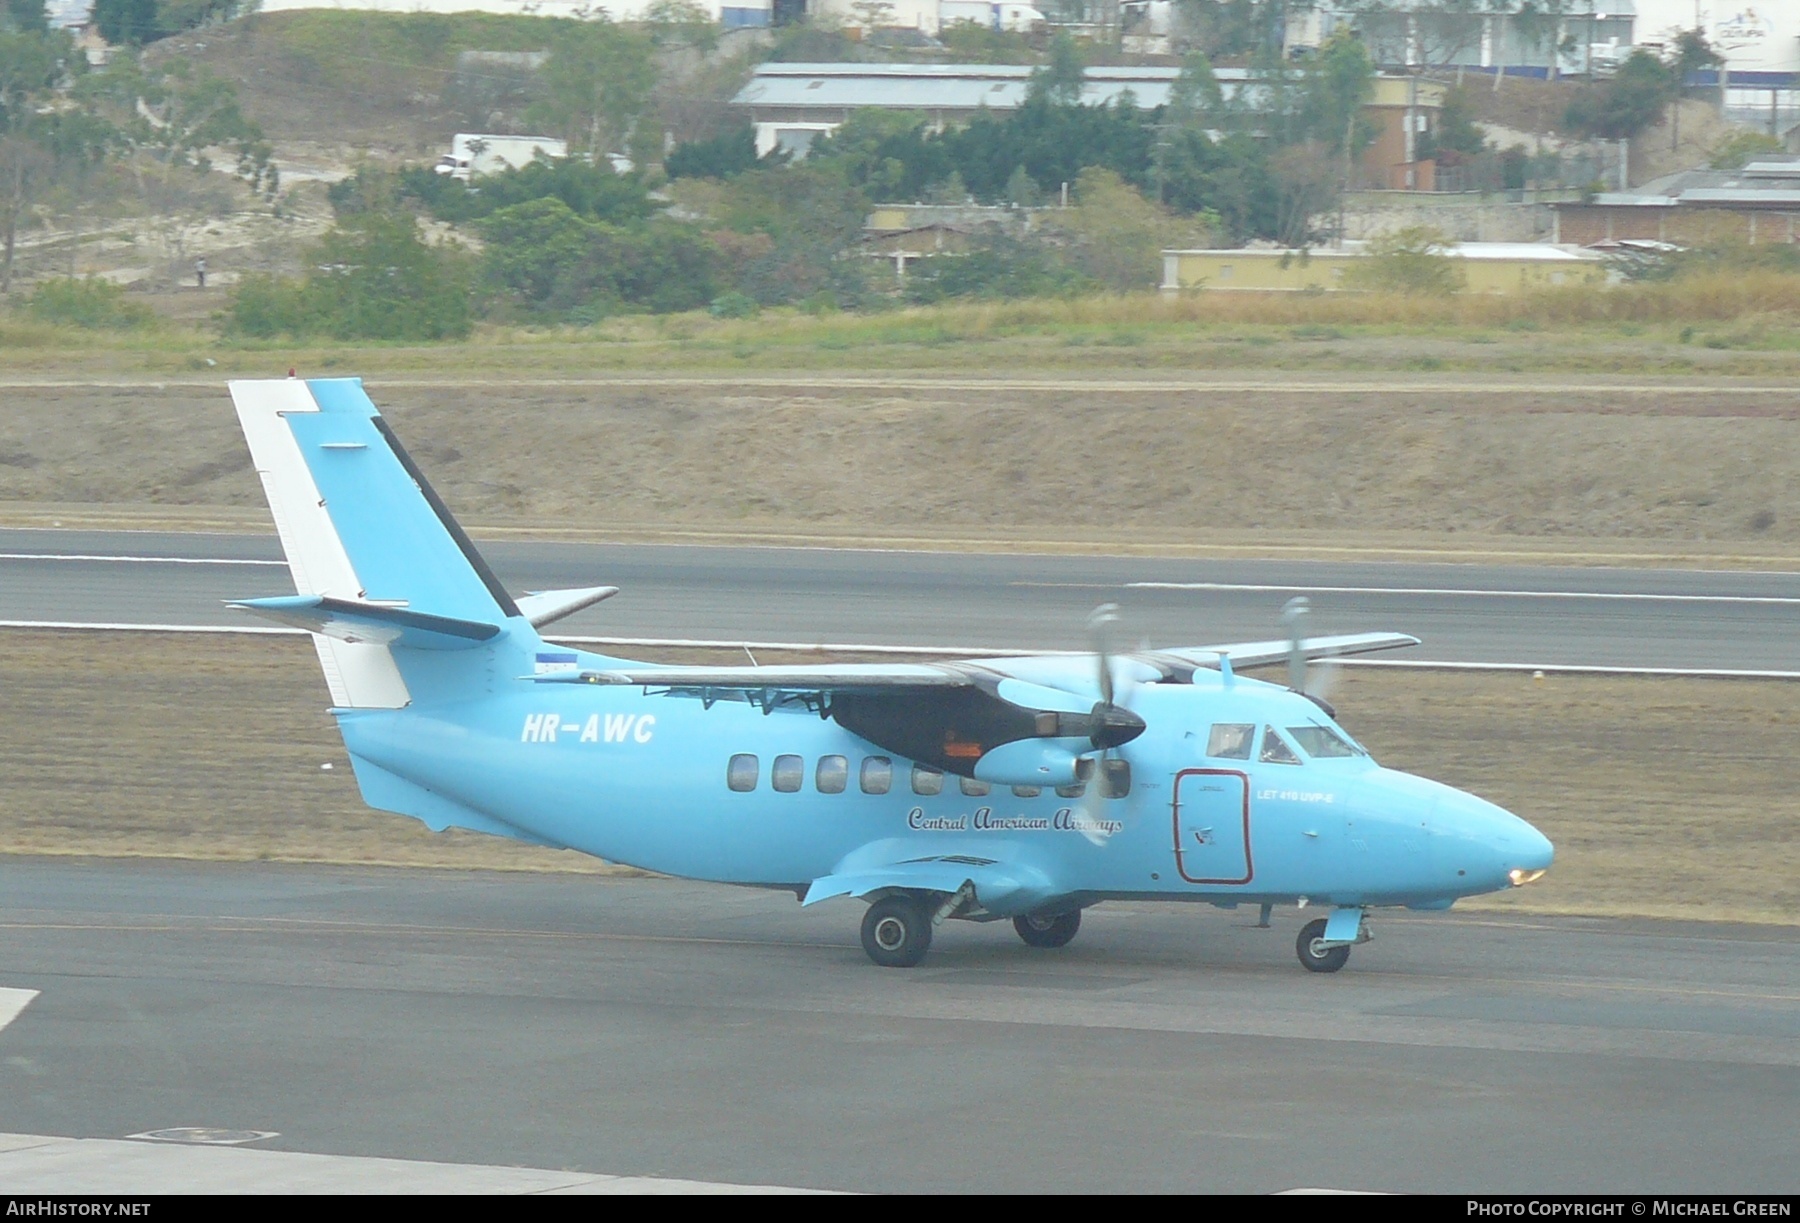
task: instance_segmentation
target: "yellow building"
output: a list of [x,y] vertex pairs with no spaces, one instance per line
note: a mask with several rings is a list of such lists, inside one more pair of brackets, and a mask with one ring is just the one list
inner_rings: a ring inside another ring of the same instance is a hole
[[[1342,289],[1346,271],[1366,256],[1360,243],[1351,243],[1344,249],[1293,251],[1260,249],[1163,251],[1163,293],[1200,290],[1327,291]],[[1606,283],[1612,270],[1603,256],[1577,248],[1525,243],[1465,243],[1447,247],[1444,254],[1460,263],[1467,292],[1504,294],[1563,284]]]

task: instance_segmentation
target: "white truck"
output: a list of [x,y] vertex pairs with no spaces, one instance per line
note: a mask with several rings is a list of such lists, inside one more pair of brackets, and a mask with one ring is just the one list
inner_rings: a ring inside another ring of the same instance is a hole
[[555,161],[568,156],[566,141],[548,137],[458,133],[453,137],[452,150],[440,158],[435,172],[467,182],[472,175],[498,173],[508,169],[521,168],[531,163],[539,152]]
[[939,27],[966,21],[997,31],[1014,32],[1030,32],[1042,28],[1047,20],[1045,14],[1029,4],[1012,2],[992,3],[987,0],[939,0]]

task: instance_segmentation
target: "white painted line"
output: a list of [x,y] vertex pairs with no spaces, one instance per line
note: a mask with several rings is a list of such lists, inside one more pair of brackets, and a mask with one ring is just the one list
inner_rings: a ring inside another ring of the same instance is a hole
[[0,560],[31,561],[54,561],[227,566],[287,567],[287,561],[253,559],[73,554],[39,553],[0,553]]
[[1430,660],[1345,658],[1320,660],[1326,665],[1353,667],[1454,671],[1542,672],[1548,674],[1583,674],[1658,677],[1736,679],[1767,679],[1800,680],[1800,671],[1729,669],[1636,667],[1599,665],[1477,662],[1446,662]]
[[8,1026],[40,992],[35,990],[12,988],[0,988],[0,1031]]
[[212,634],[274,635],[305,635],[305,630],[285,627],[249,625],[197,625],[141,623],[16,620],[0,620],[0,629],[19,629],[144,632]]
[[[1198,582],[1164,582],[1140,581],[1124,584],[1127,589],[1144,589],[1293,594],[1331,594],[1572,600],[1669,602],[1709,604],[1800,605],[1800,596],[1711,595],[1643,592],[1544,591],[1455,588],[1294,585]],[[1094,589],[1106,588],[1094,583]]]
[[756,1185],[354,1156],[339,1156],[238,1147],[10,1134],[0,1134],[0,1183],[9,1194],[297,1194],[604,1194],[608,1195],[797,1194],[832,1192],[782,1186]]
[[[693,648],[830,654],[855,653],[880,655],[989,658],[1088,656],[1089,651],[1032,649],[1027,647],[902,646],[867,643],[812,643],[672,638],[545,636],[547,644],[642,648]],[[1331,666],[1410,669],[1433,671],[1494,671],[1663,677],[1800,680],[1800,671],[1595,665],[1585,664],[1479,662],[1350,658],[1319,659]],[[233,635],[306,635],[304,630],[283,627],[186,625],[0,620],[0,629],[26,629]]]

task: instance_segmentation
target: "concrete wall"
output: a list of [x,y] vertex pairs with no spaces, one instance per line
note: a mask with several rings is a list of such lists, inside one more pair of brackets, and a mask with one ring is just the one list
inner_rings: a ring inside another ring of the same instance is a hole
[[[1163,292],[1201,289],[1223,291],[1329,291],[1342,289],[1346,273],[1364,255],[1342,251],[1289,252],[1258,250],[1223,250],[1215,251],[1164,251]],[[1466,279],[1466,292],[1505,294],[1562,284],[1604,283],[1610,271],[1602,260],[1523,257],[1512,258],[1467,258],[1458,260]]]
[[1564,204],[1557,207],[1558,242],[1583,246],[1610,240],[1635,239],[1663,241],[1685,245],[1709,245],[1725,242],[1794,242],[1800,239],[1800,212],[1716,208]]
[[1347,202],[1344,216],[1347,239],[1362,240],[1414,226],[1428,226],[1441,231],[1454,242],[1550,242],[1554,229],[1554,217],[1550,205],[1538,203],[1515,203],[1477,195],[1426,196],[1402,192],[1364,192],[1353,194]]

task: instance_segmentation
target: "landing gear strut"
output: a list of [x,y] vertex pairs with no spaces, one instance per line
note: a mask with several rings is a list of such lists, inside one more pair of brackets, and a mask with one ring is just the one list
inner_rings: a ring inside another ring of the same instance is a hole
[[1035,948],[1060,948],[1072,941],[1080,928],[1081,918],[1080,909],[1061,914],[1033,914],[1016,918],[1013,923],[1020,938],[1028,945]]
[[931,910],[922,902],[907,896],[890,896],[871,904],[862,923],[861,938],[864,949],[872,961],[883,967],[902,968],[915,966],[923,960],[930,946],[933,926]]

